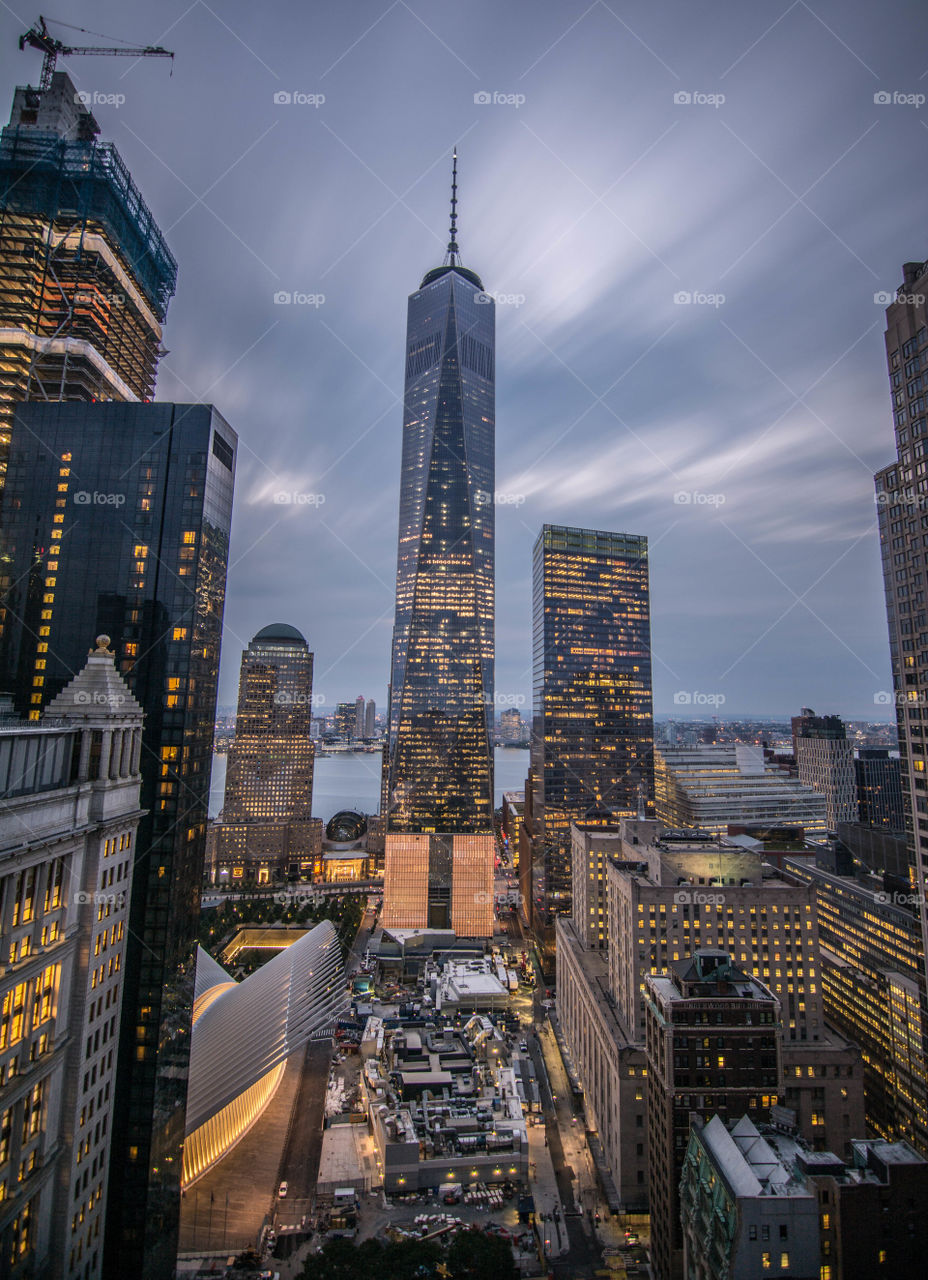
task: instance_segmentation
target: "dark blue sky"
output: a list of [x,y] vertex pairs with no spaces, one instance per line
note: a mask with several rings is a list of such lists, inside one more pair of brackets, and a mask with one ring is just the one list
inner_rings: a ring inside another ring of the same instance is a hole
[[[925,186],[928,152],[928,19],[921,3],[590,3],[550,0],[283,3],[73,0],[61,16],[108,38],[58,33],[86,43],[161,43],[178,53],[172,78],[164,61],[75,57],[62,63],[85,92],[125,95],[125,103],[94,108],[105,135],[119,146],[179,261],[178,291],[169,314],[158,398],[214,401],[241,437],[220,700],[234,702],[241,649],[261,626],[280,619],[300,627],[316,654],[316,688],[331,703],[364,694],[385,701],[393,607],[406,296],[445,250],[450,146],[459,145],[461,251],[499,300],[497,374],[497,517],[497,689],[506,697],[530,696],[531,546],[543,521],[646,533],[651,540],[655,711],[673,712],[676,691],[724,696],[721,714],[797,712],[801,704],[851,717],[886,717],[874,696],[890,684],[871,473],[894,456],[878,294],[900,284],[902,261],[928,257]],[[4,102],[16,84],[38,79],[39,54],[16,52],[16,38],[38,14],[3,6]],[[324,297],[324,303],[274,303],[278,292]],[[318,504],[274,501],[280,494],[324,495]]]

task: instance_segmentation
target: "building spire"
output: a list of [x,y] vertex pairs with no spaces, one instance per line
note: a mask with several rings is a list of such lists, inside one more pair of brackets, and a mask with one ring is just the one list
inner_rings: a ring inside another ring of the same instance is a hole
[[460,259],[460,253],[456,238],[457,228],[456,224],[457,186],[457,153],[455,145],[453,152],[453,162],[451,196],[451,206],[450,237],[447,249],[448,259],[451,266],[457,265]]

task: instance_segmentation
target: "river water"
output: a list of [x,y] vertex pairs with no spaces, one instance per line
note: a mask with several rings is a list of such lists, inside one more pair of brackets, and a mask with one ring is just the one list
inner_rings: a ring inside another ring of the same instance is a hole
[[[344,752],[316,758],[314,774],[313,814],[326,822],[340,809],[351,809],[366,813],[378,813],[380,800],[381,753],[352,753]],[[523,791],[529,764],[529,750],[517,748],[495,748],[495,805],[501,807],[503,791]],[[209,811],[210,817],[216,817],[223,804],[227,759],[225,754],[213,756]]]

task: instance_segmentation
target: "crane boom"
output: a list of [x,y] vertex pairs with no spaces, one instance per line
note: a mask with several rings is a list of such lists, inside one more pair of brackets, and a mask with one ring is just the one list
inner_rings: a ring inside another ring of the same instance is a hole
[[21,51],[28,45],[43,52],[44,56],[39,90],[45,91],[49,88],[58,56],[92,55],[147,57],[170,57],[173,61],[174,53],[159,46],[134,47],[70,46],[54,37],[48,32],[45,19],[40,15],[38,23],[19,37],[19,47]]

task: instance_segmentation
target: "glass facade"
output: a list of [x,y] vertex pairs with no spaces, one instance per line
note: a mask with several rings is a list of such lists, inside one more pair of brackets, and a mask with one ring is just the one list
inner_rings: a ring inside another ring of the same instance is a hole
[[310,873],[318,871],[315,845],[321,846],[321,823],[311,823],[314,747],[311,736],[313,656],[300,632],[284,624],[274,624],[259,632],[242,656],[235,735],[229,750],[224,801],[220,822],[213,825],[209,836],[211,869],[214,880],[297,878],[305,865]]
[[211,405],[38,403],[17,406],[2,518],[4,630],[0,642],[0,687],[13,692],[18,711],[34,718],[84,664],[89,644],[100,633],[110,636],[119,669],[145,713],[141,767],[143,817],[136,845],[126,958],[123,1030],[118,1050],[117,1086],[111,1119],[115,1168],[107,1210],[107,1266],[110,1275],[166,1276],[174,1274],[196,938],[202,875],[237,437]]
[[492,719],[493,715],[495,406],[495,330],[494,304],[473,273],[455,265],[428,272],[419,291],[409,298],[396,603],[387,745],[384,755],[383,811],[391,830],[476,833],[492,831],[493,795]]
[[572,820],[587,826],[609,826],[638,812],[640,800],[648,805],[653,793],[653,726],[647,538],[642,536],[545,525],[535,544],[533,571],[533,717],[532,748],[534,837],[531,915],[534,932],[545,948],[553,947],[554,915],[571,910],[570,824]]

